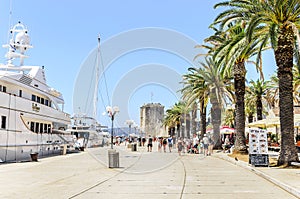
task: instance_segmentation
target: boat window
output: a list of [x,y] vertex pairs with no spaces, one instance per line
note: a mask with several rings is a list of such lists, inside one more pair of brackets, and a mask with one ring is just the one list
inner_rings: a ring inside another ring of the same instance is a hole
[[35,131],[34,132],[38,133],[40,129],[40,123],[36,122],[35,125]]
[[41,98],[41,104],[44,104],[45,102],[44,103],[45,99],[43,98]]
[[36,95],[32,95],[32,101],[36,101]]
[[40,128],[39,132],[42,133],[43,133],[43,123],[40,123]]
[[22,90],[19,90],[19,97],[22,97]]
[[2,89],[3,92],[6,92],[6,86],[3,86]]
[[37,102],[40,103],[41,101],[41,99],[38,95],[37,97]]
[[47,132],[50,133],[51,133],[51,124],[48,124],[48,127]]
[[47,133],[47,124],[44,124],[44,131],[42,132]]
[[35,132],[38,133],[39,133],[39,125],[38,121],[35,125]]
[[1,116],[1,128],[4,129],[6,128],[6,116]]
[[30,125],[30,130],[34,132],[34,122],[31,122]]
[[45,101],[45,105],[48,106],[49,102],[46,98]]

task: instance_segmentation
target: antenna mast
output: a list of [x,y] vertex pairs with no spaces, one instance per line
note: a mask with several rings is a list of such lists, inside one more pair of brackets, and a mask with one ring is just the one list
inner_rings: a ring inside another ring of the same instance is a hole
[[94,99],[93,116],[96,121],[97,119],[97,111],[98,95],[98,91],[99,75],[99,63],[100,59],[99,61],[100,53],[100,35],[98,35],[98,46],[96,58],[97,58],[96,65],[95,83],[94,98]]

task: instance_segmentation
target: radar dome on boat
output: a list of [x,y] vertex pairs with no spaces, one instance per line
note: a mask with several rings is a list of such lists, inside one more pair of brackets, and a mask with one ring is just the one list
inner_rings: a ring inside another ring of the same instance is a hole
[[15,38],[15,42],[21,44],[25,45],[29,45],[30,43],[30,38],[28,34],[26,32],[22,31],[23,32],[20,32],[17,34]]

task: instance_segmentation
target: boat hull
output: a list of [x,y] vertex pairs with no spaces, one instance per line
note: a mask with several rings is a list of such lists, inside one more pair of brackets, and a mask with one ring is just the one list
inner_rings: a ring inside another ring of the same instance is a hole
[[27,161],[31,159],[31,153],[39,153],[38,157],[43,157],[55,155],[59,155],[61,152],[64,145],[68,145],[69,148],[73,146],[73,135],[66,133],[53,133],[56,128],[66,128],[70,121],[67,114],[61,111],[45,106],[38,104],[39,109],[38,113],[36,107],[32,106],[33,102],[27,99],[6,93],[0,92],[0,115],[1,117],[5,116],[5,120],[3,123],[3,118],[0,118],[2,127],[0,129],[0,162],[10,162]]

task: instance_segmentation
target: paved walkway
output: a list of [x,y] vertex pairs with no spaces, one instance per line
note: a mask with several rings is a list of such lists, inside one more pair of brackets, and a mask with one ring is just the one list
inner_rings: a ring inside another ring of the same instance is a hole
[[[147,152],[145,148],[139,147],[137,152],[133,152],[124,146],[115,147],[120,154],[120,168],[108,169],[108,148],[93,148],[80,153],[41,159],[37,162],[30,162],[0,165],[0,198],[118,198],[196,198],[264,198],[300,198],[300,169],[283,169],[259,167],[253,167],[241,161],[236,161],[223,153],[217,153],[209,157],[193,154],[186,154],[179,156],[175,151],[168,153],[151,152]],[[285,188],[286,192],[277,186]]]

